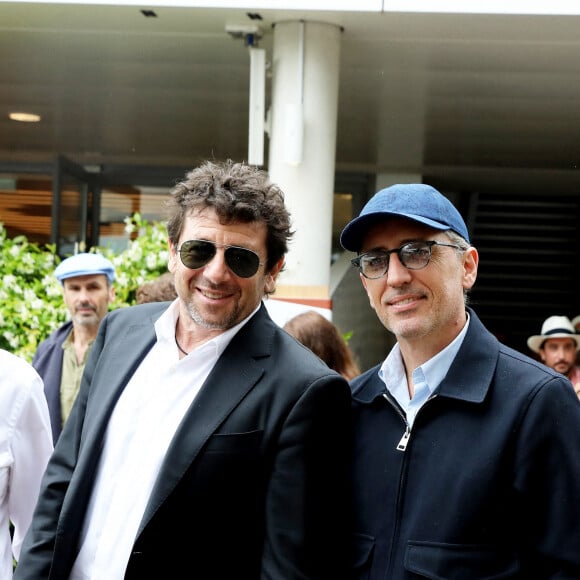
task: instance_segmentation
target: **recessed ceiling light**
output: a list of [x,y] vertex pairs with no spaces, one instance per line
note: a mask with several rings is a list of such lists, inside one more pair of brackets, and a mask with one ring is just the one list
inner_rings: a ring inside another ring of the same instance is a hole
[[23,122],[28,122],[32,123],[41,121],[41,116],[36,114],[31,113],[19,112],[13,112],[8,115],[11,120]]

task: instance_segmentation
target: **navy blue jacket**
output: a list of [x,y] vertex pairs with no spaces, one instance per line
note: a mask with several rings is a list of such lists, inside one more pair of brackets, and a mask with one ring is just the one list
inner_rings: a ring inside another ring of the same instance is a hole
[[32,365],[37,371],[44,381],[44,390],[48,405],[54,445],[62,432],[62,420],[60,390],[63,360],[63,351],[62,346],[72,329],[72,321],[68,321],[56,330],[39,345],[32,361]]
[[355,429],[354,464],[356,578],[375,580],[443,579],[447,580],[580,578],[580,403],[566,377],[499,343],[470,309],[471,320],[465,340],[441,385],[416,416],[405,450],[396,449],[406,429],[404,414],[378,377],[378,365],[352,381]]

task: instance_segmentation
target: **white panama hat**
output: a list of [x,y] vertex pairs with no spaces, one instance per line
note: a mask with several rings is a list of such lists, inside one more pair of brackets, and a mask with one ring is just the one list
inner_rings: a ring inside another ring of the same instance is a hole
[[575,341],[577,352],[580,348],[580,335],[576,334],[575,328],[567,316],[551,316],[545,320],[542,326],[541,334],[530,336],[527,341],[528,347],[533,351],[539,354],[541,346],[547,339],[556,338],[571,338]]

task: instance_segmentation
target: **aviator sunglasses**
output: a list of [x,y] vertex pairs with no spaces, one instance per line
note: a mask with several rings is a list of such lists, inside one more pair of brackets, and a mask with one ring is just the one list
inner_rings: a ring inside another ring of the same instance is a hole
[[182,262],[188,269],[198,269],[208,264],[216,254],[218,248],[225,248],[224,253],[225,261],[229,269],[237,276],[243,278],[250,278],[256,274],[261,264],[258,254],[251,250],[241,247],[230,245],[218,245],[213,242],[204,240],[189,240],[182,243],[178,251]]

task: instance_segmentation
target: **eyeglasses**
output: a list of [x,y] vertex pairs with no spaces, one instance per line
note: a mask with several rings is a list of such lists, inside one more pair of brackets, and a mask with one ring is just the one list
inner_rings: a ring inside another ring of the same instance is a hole
[[414,241],[406,243],[396,249],[388,250],[372,250],[362,254],[351,260],[352,265],[358,268],[361,274],[368,279],[377,279],[382,277],[388,272],[390,255],[396,253],[403,266],[410,270],[419,270],[425,268],[431,259],[433,246],[441,246],[450,247],[461,250],[460,246],[431,240],[432,241]]
[[242,278],[250,278],[256,274],[261,264],[259,255],[253,251],[246,248],[229,245],[218,245],[210,241],[202,240],[189,240],[182,243],[178,251],[182,262],[188,269],[198,269],[208,264],[215,256],[218,248],[225,248],[224,255],[227,266],[234,274]]

